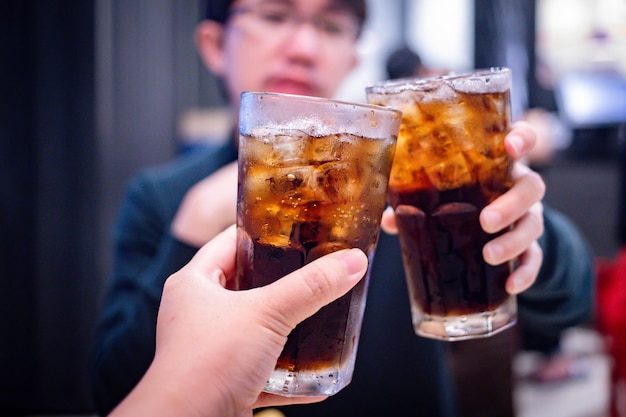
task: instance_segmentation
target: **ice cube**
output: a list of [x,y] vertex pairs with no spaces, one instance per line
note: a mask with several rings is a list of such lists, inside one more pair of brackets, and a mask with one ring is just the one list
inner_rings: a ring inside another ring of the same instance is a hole
[[416,95],[415,97],[407,97],[405,100],[407,101],[400,101],[397,103],[393,103],[392,107],[396,108],[402,111],[402,125],[409,121],[419,120],[421,116],[421,112],[419,106],[419,99]]
[[440,114],[437,118],[442,122],[442,126],[445,126],[446,129],[450,129],[452,127],[462,130],[464,129],[467,123],[470,113],[465,106],[460,103],[450,103],[441,107]]
[[271,150],[267,151],[266,163],[273,165],[287,165],[296,164],[301,162],[305,153],[306,145],[309,137],[304,132],[297,130],[292,130],[288,131],[282,131],[264,139],[264,143],[271,145]]
[[429,158],[437,160],[448,159],[461,152],[461,150],[468,147],[472,148],[471,138],[465,132],[462,126],[458,126],[446,123],[442,123],[430,133],[430,140],[426,140],[422,141],[422,148],[425,148],[432,156]]
[[314,180],[310,187],[315,190],[316,195],[322,198],[322,201],[333,202],[339,202],[349,200],[349,196],[354,196],[357,190],[359,180],[353,162],[343,161],[333,161],[321,165],[315,169]]
[[299,221],[299,212],[296,208],[279,204],[275,204],[266,206],[265,211],[266,226],[263,227],[266,233],[280,236],[290,238],[293,230],[294,224]]
[[372,169],[369,173],[369,178],[365,181],[363,181],[363,184],[367,184],[368,188],[367,193],[377,198],[378,196],[385,195],[386,190],[388,183],[387,177],[378,171]]
[[308,180],[311,175],[311,167],[307,165],[299,166],[280,167],[272,170],[272,176],[267,181],[267,182],[272,193],[276,196],[282,195],[288,197],[292,197],[299,193]]
[[323,162],[340,160],[345,152],[346,142],[342,135],[336,134],[337,135],[332,135],[313,138],[309,141],[307,152],[308,161]]
[[247,211],[242,220],[245,228],[252,237],[256,239],[261,243],[279,247],[286,247],[290,245],[290,238],[293,225],[297,215],[293,208],[285,207],[279,204],[253,204]]
[[278,234],[269,234],[261,236],[258,240],[258,242],[265,245],[269,245],[275,247],[280,247],[285,248],[290,247],[290,240],[288,235]]
[[428,94],[423,94],[423,100],[428,101],[445,101],[447,102],[457,100],[459,94],[455,90],[449,83],[442,81],[438,82],[434,82],[432,91],[428,92]]
[[272,175],[264,181],[266,187],[273,199],[278,201],[282,201],[284,205],[296,207],[302,205],[322,200],[324,196],[315,181],[315,171],[314,167],[307,165],[295,165],[293,166],[279,167],[272,170]]
[[486,158],[476,169],[477,175],[477,179],[488,202],[492,201],[511,187],[512,184],[511,173],[513,161],[507,154],[496,158]]
[[414,163],[410,158],[395,158],[393,164],[389,180],[389,184],[393,186],[396,189],[411,189],[424,188],[430,186],[430,182],[428,178],[425,174],[422,167],[418,163]]
[[483,106],[483,113],[498,114],[500,115],[505,114],[506,108],[506,98],[501,94],[490,94],[480,94]]
[[425,168],[426,173],[431,183],[440,191],[457,188],[473,182],[473,180],[470,168],[462,153],[457,153],[447,159],[443,159]]
[[242,177],[242,198],[248,202],[265,200],[267,198],[271,196],[269,187],[273,176],[273,170],[267,168],[262,166],[248,166],[245,170]]
[[350,222],[344,220],[335,225],[331,227],[329,234],[330,239],[334,241],[338,241],[347,242],[350,236],[353,232],[351,229],[350,224],[355,224],[355,222]]

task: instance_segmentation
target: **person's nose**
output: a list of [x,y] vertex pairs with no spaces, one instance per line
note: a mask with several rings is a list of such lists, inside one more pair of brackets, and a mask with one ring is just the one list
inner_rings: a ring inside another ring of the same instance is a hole
[[319,53],[322,46],[322,42],[321,35],[317,29],[309,22],[299,22],[290,35],[286,38],[285,51],[291,58],[300,60],[313,61]]

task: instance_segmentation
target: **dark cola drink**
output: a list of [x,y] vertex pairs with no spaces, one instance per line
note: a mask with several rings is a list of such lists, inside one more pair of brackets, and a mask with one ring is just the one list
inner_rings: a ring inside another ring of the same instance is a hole
[[419,335],[446,340],[459,340],[490,335],[516,323],[516,300],[505,291],[505,282],[511,271],[511,263],[491,267],[483,260],[482,247],[495,236],[484,233],[479,223],[479,215],[482,209],[510,188],[512,163],[504,147],[504,139],[509,128],[510,110],[509,71],[505,69],[492,69],[462,76],[447,76],[430,79],[393,81],[368,88],[368,98],[371,103],[386,105],[402,110],[403,117],[390,178],[388,201],[395,211],[415,330]]
[[[400,120],[400,112],[368,105],[355,105],[334,101],[293,96],[260,93],[242,97],[239,150],[239,182],[237,212],[237,273],[229,288],[243,290],[267,285],[328,253],[349,248],[360,248],[372,259],[378,238],[380,222],[385,205],[388,182]],[[368,275],[347,294],[326,306],[297,326],[291,333],[264,391],[286,396],[334,395],[351,381],[365,303]],[[280,116],[288,120],[278,123],[267,121],[255,124],[256,111],[270,113],[270,119]],[[313,112],[314,116],[302,116]]]
[[483,261],[482,246],[496,236],[485,233],[480,226],[478,219],[480,208],[487,204],[478,186],[440,192],[435,189],[406,194],[390,193],[390,200],[395,208],[397,225],[401,231],[400,242],[407,276],[411,277],[410,288],[411,301],[418,306],[425,314],[444,317],[463,316],[486,311],[493,311],[509,297],[505,290],[505,282],[511,271],[509,264],[493,266]]
[[[242,150],[247,156],[241,167],[241,195],[238,212],[246,214],[240,220],[238,238],[236,290],[265,286],[326,254],[346,248],[359,248],[372,257],[378,236],[380,220],[385,203],[387,176],[372,167],[365,167],[373,154],[391,162],[393,149],[383,142],[345,134],[320,137],[305,136],[299,131],[289,135],[280,134],[270,138],[247,136],[241,139]],[[278,361],[277,368],[292,371],[318,373],[327,369],[326,379],[331,382],[337,377],[335,368],[353,356],[348,353],[356,349],[355,343],[358,326],[353,326],[354,318],[353,305],[364,305],[365,279],[348,293],[297,326],[289,337],[285,348]],[[290,146],[298,147],[298,157],[285,159],[283,154],[272,155],[278,144],[284,154]]]
[[[286,345],[277,362],[276,369],[284,371],[285,375],[295,372],[317,374],[316,379],[323,380],[324,378],[330,383],[339,376],[336,370],[337,366],[345,366],[344,362],[353,356],[349,353],[357,349],[355,342],[357,338],[354,332],[356,328],[350,328],[349,324],[354,322],[354,317],[351,317],[351,305],[364,303],[365,287],[364,279],[347,294],[319,310],[316,314],[300,323],[288,337]],[[242,260],[240,282],[251,288],[268,284],[303,266],[316,257],[332,251],[320,250],[314,256],[308,256],[298,249],[284,248],[261,244],[242,236],[240,240],[239,252]],[[373,247],[365,248],[366,253],[372,253]],[[335,249],[347,248],[345,245],[337,245]],[[251,256],[253,262],[248,262]]]

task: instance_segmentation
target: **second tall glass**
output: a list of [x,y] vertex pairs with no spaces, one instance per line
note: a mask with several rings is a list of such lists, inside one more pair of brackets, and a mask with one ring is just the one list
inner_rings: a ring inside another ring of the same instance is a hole
[[510,69],[493,68],[460,75],[449,75],[427,79],[409,79],[390,81],[368,87],[366,91],[369,103],[393,107],[404,112],[389,184],[389,202],[395,211],[415,330],[422,336],[450,341],[488,336],[514,325],[517,316],[516,299],[505,291],[505,282],[511,271],[511,263],[493,266],[483,260],[482,247],[495,236],[484,233],[479,223],[479,214],[484,207],[510,188],[512,160],[505,151],[504,138],[509,129],[510,111]]

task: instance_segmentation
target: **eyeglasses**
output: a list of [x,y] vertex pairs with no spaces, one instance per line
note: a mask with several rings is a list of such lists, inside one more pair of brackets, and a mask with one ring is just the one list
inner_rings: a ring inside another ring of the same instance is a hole
[[360,29],[355,17],[346,12],[325,12],[309,16],[305,16],[289,7],[277,4],[261,4],[254,6],[241,6],[232,8],[229,13],[229,16],[240,15],[249,15],[254,18],[260,29],[271,35],[287,35],[292,33],[300,25],[306,23],[310,24],[315,28],[319,35],[325,39],[334,41],[345,40],[355,40]]

